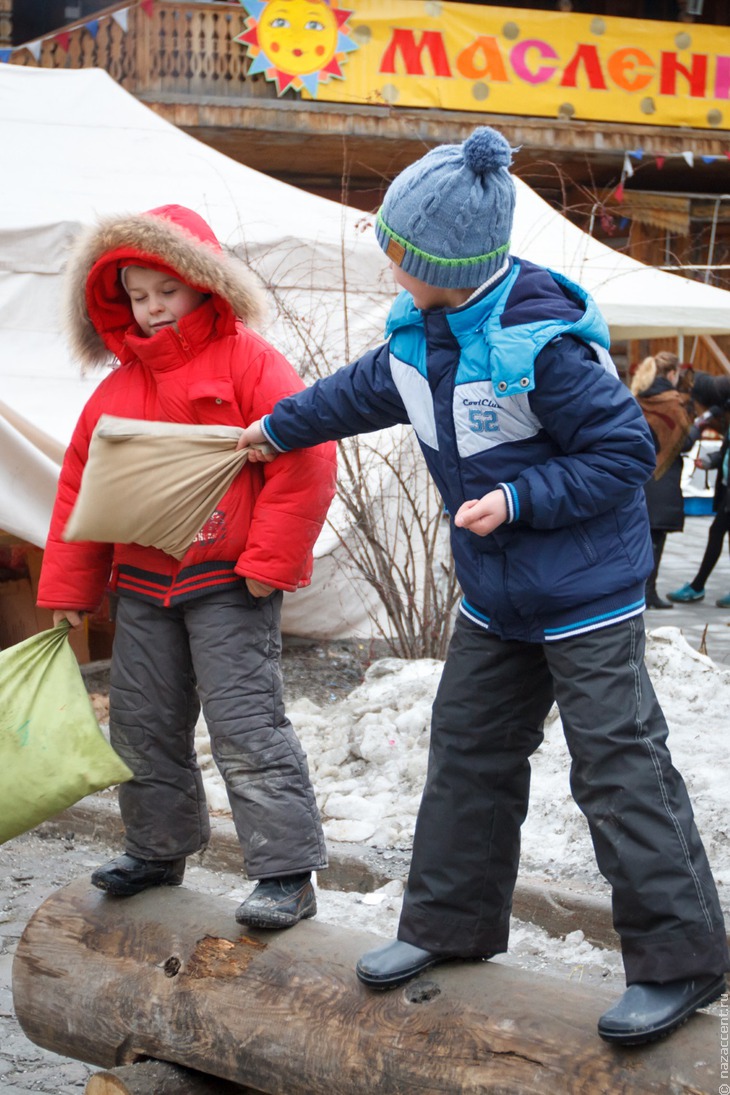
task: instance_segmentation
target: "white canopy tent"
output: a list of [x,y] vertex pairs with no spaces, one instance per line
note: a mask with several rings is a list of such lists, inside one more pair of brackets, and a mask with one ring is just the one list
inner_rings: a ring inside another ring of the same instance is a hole
[[[309,194],[248,169],[183,133],[132,97],[101,70],[62,71],[0,64],[0,329],[0,529],[43,547],[62,453],[83,404],[104,373],[82,376],[66,350],[59,317],[60,286],[68,248],[80,228],[100,215],[142,210],[173,202],[193,207],[209,221],[220,240],[250,264],[268,288],[272,306],[268,336],[310,379],[341,364],[379,339],[394,289],[386,261],[371,231],[371,216]],[[617,338],[699,333],[730,333],[730,294],[643,266],[586,236],[518,180],[518,195],[513,252],[559,270],[591,290]],[[319,540],[315,584],[286,601],[285,624],[294,634],[368,634],[376,602],[362,584],[357,595],[339,573],[340,533],[329,529]],[[311,609],[326,588],[327,610],[319,615]],[[343,527],[335,506],[332,523]]]
[[[60,287],[68,249],[79,230],[99,216],[179,203],[195,209],[209,221],[222,243],[248,262],[269,289],[270,313],[267,335],[311,379],[329,363],[338,364],[380,336],[393,290],[384,255],[364,228],[370,222],[362,213],[303,192],[245,168],[179,131],[125,92],[101,70],[66,72],[1,65],[0,70],[0,133],[6,151],[0,163],[0,491],[0,529],[43,547],[62,455],[80,410],[105,371],[83,376],[69,356],[61,330]],[[318,546],[317,589],[328,587],[327,630],[370,633],[369,616],[379,608],[365,589],[357,595],[339,573],[337,533],[324,531]],[[317,634],[311,599],[322,594],[311,588],[287,599],[285,614],[290,631]]]

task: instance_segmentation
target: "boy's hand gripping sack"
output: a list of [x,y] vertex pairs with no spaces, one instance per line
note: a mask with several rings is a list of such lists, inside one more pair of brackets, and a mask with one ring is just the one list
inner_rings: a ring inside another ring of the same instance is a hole
[[133,774],[104,738],[96,719],[74,654],[67,640],[68,624],[64,622],[0,652],[0,843],[28,830],[89,794],[132,778]]

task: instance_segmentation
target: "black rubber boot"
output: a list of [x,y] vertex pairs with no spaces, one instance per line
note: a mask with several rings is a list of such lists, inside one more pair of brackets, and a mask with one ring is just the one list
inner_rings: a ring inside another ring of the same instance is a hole
[[361,982],[371,988],[378,989],[388,989],[398,987],[439,962],[446,959],[402,941],[396,940],[361,956],[356,966],[356,975]]
[[361,982],[371,989],[384,990],[395,988],[407,982],[434,965],[450,961],[478,961],[487,960],[491,955],[475,958],[452,955],[435,954],[403,941],[396,940],[363,954],[356,966],[356,975]]
[[672,601],[664,600],[660,597],[655,588],[650,589],[647,586],[645,598],[647,609],[659,610],[674,609]]
[[260,880],[254,890],[238,909],[234,917],[238,923],[253,927],[267,929],[281,929],[291,927],[300,920],[315,917],[317,910],[316,897],[311,881],[311,874],[307,873],[297,875]]
[[601,1017],[598,1023],[598,1032],[606,1042],[623,1045],[637,1045],[658,1040],[669,1035],[686,1021],[700,1008],[707,1006],[726,991],[724,975],[712,975],[664,983],[637,983],[630,985],[618,1003]]
[[90,880],[94,886],[113,896],[132,896],[149,888],[162,885],[179,886],[183,880],[186,862],[185,858],[170,860],[146,860],[125,854],[94,870]]

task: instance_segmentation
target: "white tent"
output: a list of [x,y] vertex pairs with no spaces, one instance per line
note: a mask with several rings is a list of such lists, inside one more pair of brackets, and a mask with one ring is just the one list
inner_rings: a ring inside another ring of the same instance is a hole
[[[298,190],[250,170],[182,133],[122,90],[103,70],[68,72],[0,65],[0,132],[4,150],[0,168],[0,529],[43,547],[60,463],[78,413],[105,371],[82,377],[67,352],[59,317],[60,285],[68,248],[79,229],[103,214],[141,210],[172,202],[193,207],[209,221],[222,243],[248,262],[270,291],[270,324],[266,333],[308,377],[339,363],[380,337],[393,289],[386,262],[361,212]],[[350,630],[370,632],[369,616],[378,606],[365,589],[356,595],[339,573],[337,534],[326,529],[318,545],[317,588],[328,588],[327,634]],[[289,631],[317,634],[316,617],[309,604],[318,591],[306,590],[287,600],[285,615]]]
[[[103,214],[143,210],[171,202],[190,206],[206,217],[222,242],[248,261],[268,287],[272,303],[271,325],[266,333],[309,378],[342,363],[379,339],[394,286],[366,214],[303,192],[246,168],[178,130],[131,96],[101,70],[65,71],[0,64],[0,397],[0,529],[43,546],[60,458],[81,408],[103,373],[82,377],[65,349],[58,313],[61,277],[68,247],[79,228]],[[730,294],[650,269],[587,237],[519,181],[513,252],[560,270],[593,292],[616,338],[679,333],[730,333]],[[338,575],[338,536],[330,530],[319,541],[316,585],[290,598],[284,612],[290,631],[317,634],[311,603],[327,588],[326,634],[367,632],[374,602],[366,591],[358,597]]]

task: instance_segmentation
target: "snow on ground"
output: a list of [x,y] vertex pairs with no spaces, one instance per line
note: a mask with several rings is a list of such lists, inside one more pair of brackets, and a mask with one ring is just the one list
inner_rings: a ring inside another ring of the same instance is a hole
[[[289,706],[288,713],[305,748],[329,843],[353,842],[383,849],[409,849],[426,769],[431,706],[443,665],[440,661],[383,659],[369,667],[364,682],[342,701],[320,708],[304,698]],[[669,743],[675,765],[685,778],[694,805],[696,820],[712,865],[726,916],[730,916],[730,852],[726,770],[730,673],[690,647],[677,628],[663,627],[648,633],[646,663],[670,727]],[[569,785],[569,757],[555,706],[546,721],[544,741],[532,758],[532,787],[529,813],[523,828],[521,874],[608,896],[608,889],[596,868],[587,826],[571,795]],[[510,954],[519,962],[562,962],[580,969],[585,965],[615,975],[620,964],[618,955],[592,948],[577,931],[563,941],[552,940],[532,927],[513,925]],[[387,936],[395,935],[403,885],[395,880],[372,895],[322,895],[320,919],[353,923]],[[205,724],[200,721],[196,743],[211,810],[228,810],[224,786],[212,760]]]
[[[431,705],[443,666],[440,661],[383,659],[369,667],[364,682],[344,700],[321,708],[302,698],[287,709],[306,751],[328,842],[354,842],[380,848],[409,849],[426,769]],[[690,647],[677,628],[665,627],[648,633],[646,662],[670,727],[669,745],[676,765],[685,777],[693,802],[697,822],[718,880],[730,898],[730,845],[728,834],[726,753],[730,702],[730,673]],[[570,762],[556,706],[552,709],[545,725],[545,741],[534,755],[530,809],[523,829],[522,872],[572,884],[604,885],[596,869],[586,823],[571,796],[569,785]],[[224,786],[212,760],[205,724],[201,720],[196,741],[211,809],[228,809]]]

